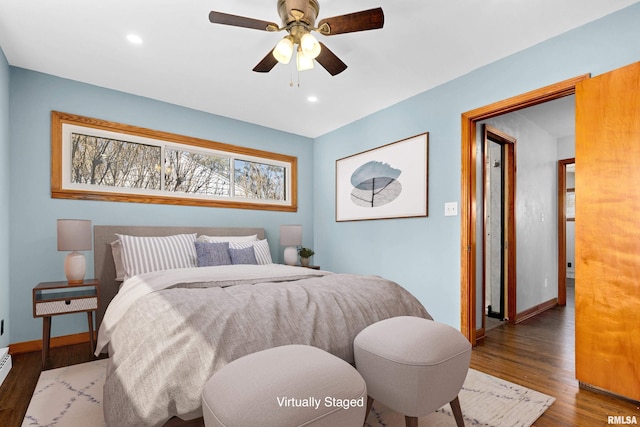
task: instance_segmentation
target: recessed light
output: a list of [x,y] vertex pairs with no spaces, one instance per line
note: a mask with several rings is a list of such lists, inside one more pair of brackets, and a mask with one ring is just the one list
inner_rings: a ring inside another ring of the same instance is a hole
[[319,99],[315,96],[310,96],[307,98],[308,102],[313,103],[317,102],[318,100]]
[[142,38],[139,36],[135,34],[128,34],[127,36],[127,40],[132,43],[135,44],[142,44],[143,42]]

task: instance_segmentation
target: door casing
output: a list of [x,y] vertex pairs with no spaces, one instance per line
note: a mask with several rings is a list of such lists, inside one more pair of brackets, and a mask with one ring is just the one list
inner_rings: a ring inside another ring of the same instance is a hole
[[461,173],[461,253],[461,331],[474,346],[476,342],[476,262],[477,244],[476,239],[477,203],[476,196],[477,186],[476,169],[477,155],[476,126],[477,122],[539,104],[574,94],[577,83],[590,78],[589,73],[522,94],[517,96],[466,112],[461,114],[462,140],[461,158],[462,162]]
[[567,266],[566,251],[567,247],[566,236],[566,224],[567,220],[566,213],[566,180],[567,166],[575,163],[575,158],[558,160],[558,305],[565,306],[567,302],[567,291],[566,284]]
[[[503,278],[502,285],[504,289],[506,308],[503,304],[500,310],[511,323],[515,322],[516,296],[516,245],[515,222],[515,172],[516,168],[515,155],[516,139],[494,127],[487,125],[483,125],[483,131],[486,157],[488,139],[501,145],[503,153],[503,194],[502,199],[503,225],[503,241],[504,245],[502,249],[503,263]],[[487,212],[488,208],[487,197],[488,188],[484,184],[483,198],[485,218],[484,225],[486,230]],[[486,247],[482,241],[483,273],[481,277],[485,278],[486,259]],[[485,331],[485,319],[482,315],[482,327],[476,333],[478,339]],[[486,158],[483,162],[483,171],[482,176],[486,179]],[[482,287],[483,292],[482,299],[485,300],[486,282]],[[486,231],[481,234],[486,238]]]

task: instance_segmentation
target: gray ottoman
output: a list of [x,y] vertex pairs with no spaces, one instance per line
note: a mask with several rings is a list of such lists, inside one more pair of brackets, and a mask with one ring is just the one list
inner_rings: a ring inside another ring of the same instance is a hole
[[458,427],[464,426],[458,395],[468,372],[471,354],[471,345],[460,332],[449,326],[422,318],[402,316],[388,319],[372,324],[359,333],[354,341],[354,348],[356,367],[366,382],[369,397],[368,402],[368,411],[373,400],[377,400],[395,411],[405,415],[406,427],[418,426],[418,417],[425,416],[450,402]]
[[214,374],[204,387],[202,399],[204,420],[207,427],[295,427],[299,426],[328,427],[362,427],[365,419],[367,390],[365,382],[355,368],[341,359],[315,347],[300,345],[287,345],[254,353],[240,358],[230,363]]

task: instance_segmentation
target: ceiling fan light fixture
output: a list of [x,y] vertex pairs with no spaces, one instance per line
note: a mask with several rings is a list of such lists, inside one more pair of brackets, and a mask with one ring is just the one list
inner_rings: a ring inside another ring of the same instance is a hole
[[293,40],[291,36],[286,36],[281,40],[280,40],[276,46],[273,51],[273,55],[278,62],[285,64],[289,63],[293,54]]
[[254,72],[265,73],[270,72],[278,63],[289,64],[295,51],[297,55],[296,61],[298,71],[314,68],[314,60],[317,60],[321,67],[334,76],[344,71],[348,66],[326,46],[309,33],[316,31],[324,36],[352,33],[383,28],[384,24],[384,15],[382,7],[325,18],[316,23],[319,11],[319,0],[277,0],[277,9],[280,16],[282,25],[267,21],[215,11],[209,11],[209,21],[214,24],[226,25],[270,32],[285,31],[289,33],[253,68]]
[[300,45],[306,57],[314,59],[320,54],[321,48],[320,44],[315,37],[311,34],[307,32],[301,37],[300,41]]
[[306,56],[304,52],[300,46],[299,46],[297,50],[297,70],[300,71],[304,71],[309,70],[314,68],[314,63],[313,58]]

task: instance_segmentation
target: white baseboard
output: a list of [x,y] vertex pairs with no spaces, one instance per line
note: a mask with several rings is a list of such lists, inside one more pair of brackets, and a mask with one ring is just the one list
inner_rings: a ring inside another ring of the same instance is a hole
[[2,348],[0,351],[0,387],[8,375],[10,370],[12,366],[11,355],[8,354],[9,348]]

